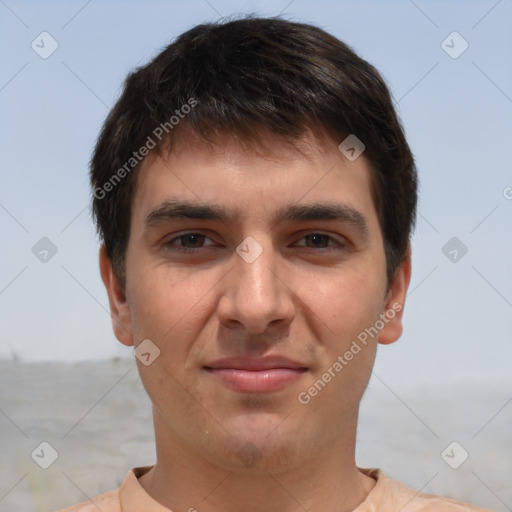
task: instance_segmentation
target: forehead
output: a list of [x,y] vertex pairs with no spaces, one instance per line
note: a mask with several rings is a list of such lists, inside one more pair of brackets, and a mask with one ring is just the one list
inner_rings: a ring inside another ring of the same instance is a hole
[[247,141],[230,134],[219,134],[211,144],[193,132],[184,130],[174,142],[170,151],[146,158],[138,173],[137,184],[131,216],[137,222],[141,221],[165,203],[180,198],[190,203],[224,205],[224,209],[235,217],[268,215],[275,218],[278,212],[283,213],[285,205],[296,204],[329,203],[334,205],[338,202],[355,211],[364,210],[366,216],[374,217],[375,209],[373,203],[371,169],[363,155],[354,161],[347,160],[340,152],[336,141],[324,134],[318,136],[309,131],[301,138],[290,143],[269,132],[260,132],[255,140]]

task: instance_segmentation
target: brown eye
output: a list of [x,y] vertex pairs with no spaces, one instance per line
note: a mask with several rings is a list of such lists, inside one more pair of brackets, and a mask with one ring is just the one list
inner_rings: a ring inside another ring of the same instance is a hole
[[204,235],[193,233],[189,234],[186,234],[176,238],[182,241],[182,245],[195,248],[197,247],[201,247],[206,237]]
[[304,238],[310,241],[311,243],[310,247],[316,248],[321,247],[327,247],[331,238],[327,235],[319,234],[311,234],[313,235],[308,235]]
[[341,250],[345,248],[345,244],[339,241],[333,237],[329,235],[321,233],[313,233],[304,236],[301,240],[305,240],[305,244],[297,244],[300,246],[305,247],[309,249],[319,249],[325,251],[325,252]]
[[178,236],[172,238],[163,244],[163,247],[167,250],[187,253],[192,254],[205,247],[213,246],[215,244],[211,243],[205,244],[206,239],[212,241],[205,235],[198,233],[191,232],[189,233],[184,233]]

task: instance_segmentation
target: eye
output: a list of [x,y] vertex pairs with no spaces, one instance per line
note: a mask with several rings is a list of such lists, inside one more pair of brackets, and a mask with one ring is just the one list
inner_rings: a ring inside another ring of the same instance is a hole
[[[186,253],[194,253],[198,251],[196,250],[204,247],[205,240],[211,240],[205,235],[198,233],[191,232],[189,233],[185,233],[174,237],[163,244],[166,249],[173,250]],[[215,245],[213,244],[207,244],[207,246]]]
[[[187,232],[174,237],[163,243],[163,246],[166,250],[188,254],[199,254],[200,250],[209,247],[215,247],[216,245],[210,238],[203,234],[194,232]],[[317,249],[322,252],[340,251],[346,248],[347,244],[334,238],[333,236],[322,233],[311,233],[302,237],[300,240],[306,243],[298,243],[294,245],[309,249]]]
[[321,233],[313,233],[304,236],[301,240],[305,240],[307,244],[296,244],[299,245],[306,246],[307,248],[318,249],[329,252],[330,251],[343,250],[346,246],[346,244],[342,242],[337,240],[333,237],[329,235]]

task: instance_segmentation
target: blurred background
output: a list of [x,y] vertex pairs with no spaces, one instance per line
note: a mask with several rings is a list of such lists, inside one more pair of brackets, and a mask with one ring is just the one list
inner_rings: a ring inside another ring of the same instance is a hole
[[[118,343],[111,330],[107,298],[98,271],[98,242],[89,209],[88,161],[103,120],[119,94],[122,82],[131,69],[148,61],[174,38],[197,23],[248,13],[314,23],[344,41],[379,70],[390,86],[420,173],[419,215],[413,241],[413,275],[405,310],[405,330],[400,342],[380,348],[371,383],[363,401],[358,441],[358,465],[384,468],[385,473],[425,492],[448,495],[499,511],[512,510],[512,265],[512,0],[450,1],[405,0],[393,1],[264,1],[192,0],[186,3],[171,1],[0,1],[0,180],[0,223],[2,246],[0,253],[0,510],[51,510],[80,501],[118,485],[130,467],[155,463],[150,404],[139,383],[132,350]],[[54,453],[40,442],[48,442],[58,458],[45,470],[34,453]]]

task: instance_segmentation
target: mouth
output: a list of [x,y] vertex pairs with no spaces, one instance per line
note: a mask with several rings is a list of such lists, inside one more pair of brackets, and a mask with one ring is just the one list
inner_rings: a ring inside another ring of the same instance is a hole
[[279,390],[301,378],[308,368],[301,364],[286,358],[276,356],[263,358],[226,358],[210,363],[202,367],[223,385],[232,390],[245,393],[269,393]]

